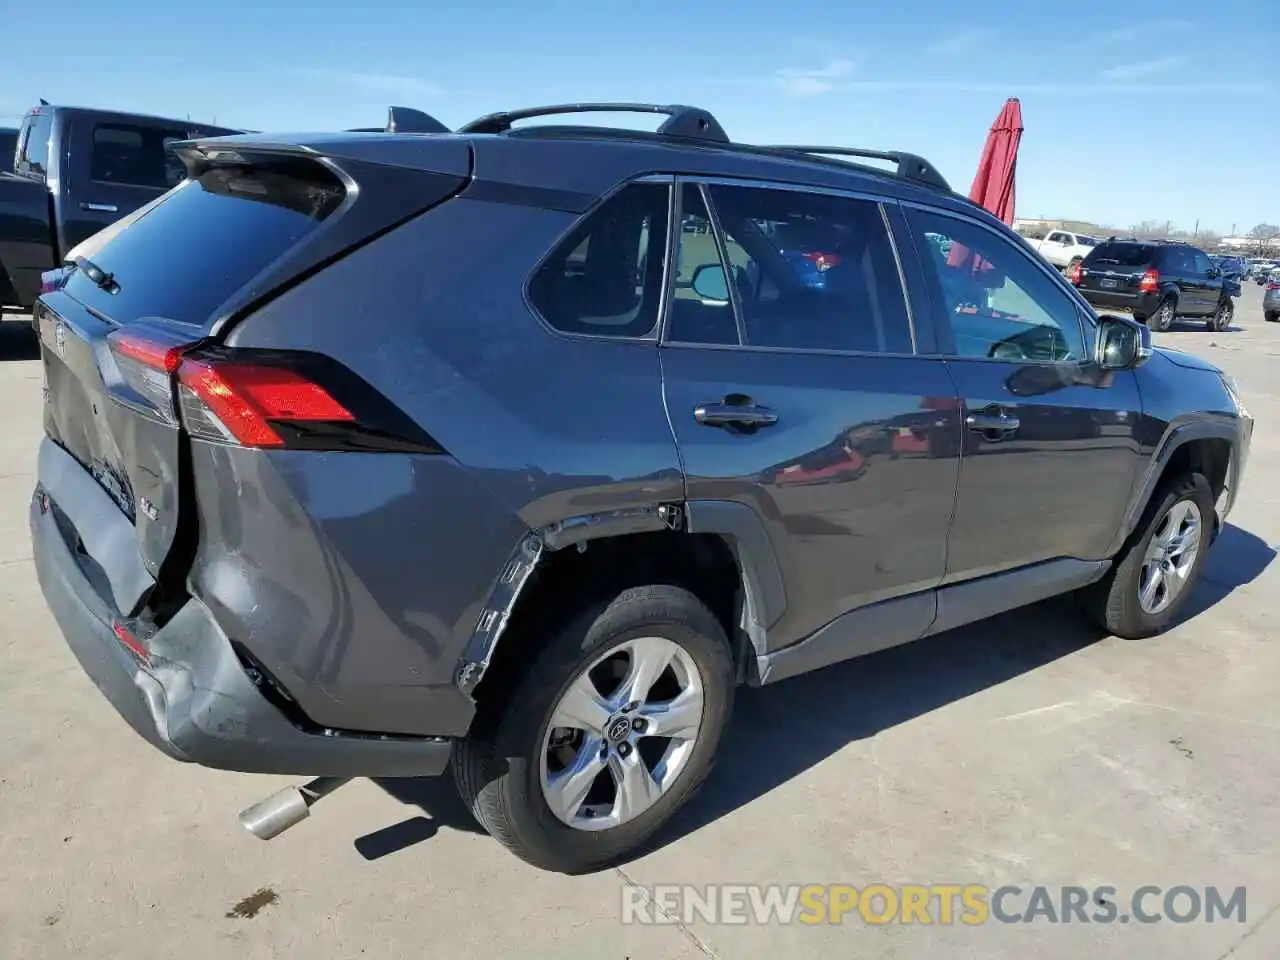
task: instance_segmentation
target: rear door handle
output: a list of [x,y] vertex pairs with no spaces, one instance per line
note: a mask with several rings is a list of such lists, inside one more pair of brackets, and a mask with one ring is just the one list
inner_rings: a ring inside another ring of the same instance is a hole
[[734,404],[720,402],[699,405],[694,412],[696,423],[713,426],[758,427],[773,425],[778,422],[778,415],[771,409],[753,404]]
[[966,425],[972,430],[984,433],[1009,433],[1017,430],[1020,426],[1020,420],[1016,417],[994,413],[971,413],[966,418]]
[[118,205],[112,204],[86,201],[82,201],[79,205],[82,210],[94,212],[118,213]]

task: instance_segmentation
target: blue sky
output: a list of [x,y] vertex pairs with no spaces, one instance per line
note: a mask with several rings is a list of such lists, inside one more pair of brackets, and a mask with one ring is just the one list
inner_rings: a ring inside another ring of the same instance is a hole
[[1259,221],[1280,222],[1280,4],[1273,0],[1121,2],[990,0],[986,3],[782,3],[763,0],[554,0],[403,3],[318,0],[307,5],[274,1],[155,6],[135,0],[61,0],[54,19],[39,4],[15,4],[5,12],[0,121],[13,123],[38,99],[210,120],[257,129],[330,129],[382,123],[388,103],[417,106],[453,125],[494,109],[565,100],[622,99],[693,103],[713,110],[733,138],[748,142],[821,142],[911,150],[929,157],[957,187],[967,191],[988,127],[1007,96],[1021,98],[1026,128],[1019,163],[1018,216],[1077,217],[1125,227],[1145,219],[1171,219],[1177,226],[1244,231]]

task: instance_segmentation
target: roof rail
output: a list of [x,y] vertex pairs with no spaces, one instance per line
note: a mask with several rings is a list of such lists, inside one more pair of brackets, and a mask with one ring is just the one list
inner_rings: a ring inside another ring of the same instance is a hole
[[711,113],[701,108],[675,104],[668,105],[622,102],[602,102],[552,105],[493,113],[472,121],[459,128],[459,133],[504,133],[510,130],[514,122],[537,117],[584,113],[649,113],[666,115],[667,119],[659,126],[657,133],[662,136],[728,144],[730,140],[721,125]]
[[889,161],[896,164],[896,175],[901,178],[950,191],[950,185],[931,163],[918,155],[897,151],[877,151],[857,148],[825,146],[768,145],[764,149],[789,153],[825,155],[836,157],[851,157]]
[[348,132],[408,133],[448,133],[452,132],[447,126],[433,116],[413,108],[392,105],[388,110],[388,118],[385,127],[351,128]]

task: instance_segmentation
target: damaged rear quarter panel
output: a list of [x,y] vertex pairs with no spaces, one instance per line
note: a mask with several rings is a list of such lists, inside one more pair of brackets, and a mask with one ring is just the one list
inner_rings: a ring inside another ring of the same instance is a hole
[[189,583],[192,593],[207,604],[229,638],[244,645],[287,689],[310,719],[325,728],[454,737],[466,731],[475,708],[455,684],[456,666],[497,574],[525,532],[522,524],[449,456],[251,450],[196,441],[193,446],[201,540]]
[[[334,631],[349,633],[348,677],[364,677],[360,659],[387,660],[370,680],[403,684],[409,665],[430,663],[430,688],[449,683],[452,695],[472,703],[453,681],[464,650],[485,629],[480,612],[502,607],[502,576],[526,536],[578,517],[646,511],[684,499],[683,478],[662,395],[656,342],[561,336],[544,325],[524,300],[524,282],[541,258],[576,221],[576,215],[495,202],[454,199],[359,250],[276,299],[231,330],[228,345],[310,350],[333,356],[380,391],[441,444],[450,456],[412,458],[413,493],[386,496],[361,511],[351,506],[371,493],[341,493],[390,481],[400,455],[304,454],[272,461],[273,471],[259,479],[263,497],[276,490],[290,535],[302,541],[312,569],[283,589],[281,605],[297,604],[300,628],[289,643],[310,655],[287,658],[310,668],[309,683],[320,676],[314,660]],[[427,632],[436,645],[422,661],[403,653],[421,616],[437,618]],[[341,472],[310,462],[357,456],[361,465]],[[332,570],[361,587],[347,596],[334,595]],[[402,716],[396,731],[447,735],[451,730],[424,728]],[[392,729],[370,719],[389,711],[370,700],[363,729]],[[331,609],[327,617],[302,609],[309,590]],[[325,688],[324,695],[351,698],[350,688]],[[262,510],[257,521],[276,526],[273,510]],[[285,565],[294,551],[280,547],[274,561]],[[449,718],[462,715],[450,703]]]

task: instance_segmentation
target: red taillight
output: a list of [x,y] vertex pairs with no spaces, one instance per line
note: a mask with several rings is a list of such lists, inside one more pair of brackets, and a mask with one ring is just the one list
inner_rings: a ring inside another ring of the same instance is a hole
[[1068,281],[1074,285],[1079,285],[1081,281],[1083,271],[1081,261],[1076,261],[1070,264],[1066,276]]
[[812,263],[821,272],[825,271],[837,265],[841,261],[841,256],[837,254],[814,251],[811,251],[802,253],[802,257]]
[[127,357],[155,370],[170,374],[177,370],[183,351],[189,348],[189,343],[176,344],[160,342],[140,336],[118,331],[109,338],[112,346],[118,355]]
[[272,426],[272,421],[291,423],[352,422],[356,417],[320,385],[291,370],[249,363],[209,359],[187,358],[178,366],[178,380],[187,392],[183,396],[184,420],[193,433],[212,439],[230,440],[249,447],[282,447],[286,442]]
[[1153,293],[1158,291],[1160,279],[1159,271],[1154,268],[1149,268],[1143,274],[1139,282],[1138,288],[1140,292],[1147,293]]
[[1266,285],[1266,289],[1271,290],[1280,289],[1280,281],[1271,280]]

